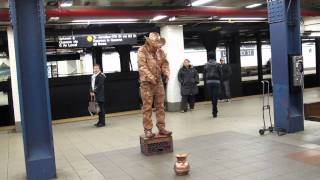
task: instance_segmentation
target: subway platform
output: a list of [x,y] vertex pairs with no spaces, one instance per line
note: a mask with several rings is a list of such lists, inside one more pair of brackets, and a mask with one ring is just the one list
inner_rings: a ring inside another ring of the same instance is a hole
[[[173,131],[174,145],[174,153],[148,157],[140,153],[139,142],[139,136],[142,132],[142,115],[138,112],[134,114],[107,118],[107,126],[103,128],[94,128],[95,121],[86,121],[54,125],[53,128],[58,180],[98,180],[102,179],[113,180],[169,180],[173,179],[200,180],[230,179],[241,180],[262,180],[267,179],[278,180],[320,179],[320,122],[305,121],[305,131],[278,137],[276,133],[260,136],[258,132],[262,125],[261,104],[261,96],[251,96],[233,100],[231,103],[219,103],[220,110],[218,119],[211,118],[210,109],[211,105],[207,103],[197,104],[195,111],[186,113],[167,113],[168,128]],[[22,138],[22,134],[1,130],[0,135],[0,180],[22,180],[26,178]],[[175,176],[173,168],[175,160],[175,153],[184,152],[190,153],[189,161],[191,166],[191,173],[187,176],[179,177]],[[306,89],[304,95],[305,102],[320,99],[320,89]]]

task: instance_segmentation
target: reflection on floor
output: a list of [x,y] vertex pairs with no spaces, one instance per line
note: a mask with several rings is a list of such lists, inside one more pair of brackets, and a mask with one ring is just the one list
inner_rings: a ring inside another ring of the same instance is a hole
[[[139,147],[139,136],[142,132],[141,115],[129,115],[107,119],[107,127],[98,129],[93,126],[94,121],[54,125],[54,136],[56,156],[58,179],[77,180],[121,179],[154,180],[161,179],[165,180],[176,179],[197,179],[201,180],[224,179],[246,180],[255,179],[291,179],[320,179],[319,153],[320,149],[320,123],[305,121],[305,131],[279,137],[275,134],[270,134],[260,137],[257,130],[262,126],[261,115],[261,99],[256,96],[234,100],[230,103],[219,103],[219,116],[216,120],[211,117],[209,104],[196,105],[196,111],[185,113],[167,113],[167,128],[174,131],[174,153],[158,156],[146,157],[141,155]],[[25,179],[25,172],[22,141],[21,133],[0,132],[0,180],[16,180]],[[174,176],[173,165],[175,160],[174,155],[179,152],[185,152],[190,153],[191,174],[182,178]],[[305,94],[305,101],[313,101],[320,98],[320,89],[310,89]]]

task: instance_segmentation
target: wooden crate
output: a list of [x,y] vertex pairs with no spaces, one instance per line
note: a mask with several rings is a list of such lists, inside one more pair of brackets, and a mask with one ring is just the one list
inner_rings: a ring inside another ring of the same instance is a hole
[[172,136],[165,136],[157,135],[153,138],[149,139],[144,137],[146,136],[145,135],[141,135],[140,138],[140,143],[141,151],[144,155],[148,156],[167,153],[172,153],[173,151],[173,145]]

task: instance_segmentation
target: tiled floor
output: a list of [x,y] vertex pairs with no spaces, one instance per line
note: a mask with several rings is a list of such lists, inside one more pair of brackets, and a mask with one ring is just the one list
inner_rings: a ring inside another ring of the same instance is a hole
[[[140,153],[139,144],[139,136],[142,132],[141,114],[109,118],[107,127],[98,129],[93,127],[94,121],[88,121],[58,125],[54,126],[54,136],[58,179],[72,180],[77,179],[87,180],[112,179],[118,180],[125,179],[149,180],[192,179],[207,180],[222,179],[249,180],[278,179],[293,180],[320,179],[320,163],[318,154],[320,150],[320,123],[305,121],[305,131],[280,137],[275,134],[270,134],[260,137],[257,130],[262,126],[261,115],[261,99],[257,97],[249,97],[235,100],[231,103],[223,103],[219,104],[220,111],[219,118],[213,120],[210,115],[210,105],[198,105],[195,111],[183,114],[179,113],[167,113],[167,125],[169,129],[173,130],[174,146],[175,153],[149,157],[145,157]],[[0,180],[18,180],[25,179],[25,172],[22,141],[21,133],[14,133],[0,132]],[[190,152],[189,160],[191,165],[190,175],[183,177],[176,177],[173,172],[174,156],[178,152]],[[320,89],[310,89],[305,94],[305,101],[314,101],[320,98]]]
[[[204,135],[175,141],[175,152],[187,152],[191,154],[189,160],[192,166],[192,170],[190,174],[186,179],[236,179],[240,178],[247,179],[264,179],[285,177],[288,173],[292,173],[299,169],[303,169],[307,171],[312,171],[316,169],[320,170],[320,166],[314,167],[295,160],[287,156],[287,154],[303,151],[305,148],[278,142],[236,132],[227,131],[225,132]],[[146,157],[139,152],[139,147],[134,147],[121,150],[104,152],[85,156],[93,166],[97,168],[100,173],[107,179],[128,179],[132,178],[137,179],[175,179],[173,168],[173,163],[175,160],[174,154],[169,154],[150,157]],[[288,167],[283,165],[291,165]]]

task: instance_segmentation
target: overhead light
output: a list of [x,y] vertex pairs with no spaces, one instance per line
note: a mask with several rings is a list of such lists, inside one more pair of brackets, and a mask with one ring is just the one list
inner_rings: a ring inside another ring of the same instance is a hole
[[170,18],[169,17],[169,21],[175,21],[176,19],[176,17],[174,16]]
[[60,7],[71,7],[73,5],[73,1],[64,1],[66,2],[62,2],[60,5]]
[[212,1],[214,0],[197,0],[191,3],[192,6],[199,6],[207,4],[211,2]]
[[221,18],[218,20],[225,21],[252,21],[250,20],[255,21],[262,20],[266,20],[266,18],[254,17],[234,17],[236,18],[230,17],[231,18],[224,17],[226,18]]
[[217,19],[219,17],[217,16],[211,16],[207,19],[210,20]]
[[261,3],[257,3],[253,4],[246,6],[246,8],[254,8],[258,7],[262,5]]
[[72,23],[89,23],[87,24],[96,23],[126,23],[135,22],[139,20],[137,19],[89,19],[85,20],[72,20]]
[[56,21],[60,20],[60,17],[51,17],[50,16],[49,21]]
[[320,36],[320,32],[311,32],[309,36],[315,37],[319,37]]
[[213,22],[222,23],[253,23],[258,22],[256,23],[260,22],[264,22],[262,21],[258,21],[256,20],[254,21],[250,20],[252,21],[244,20],[239,20],[235,21],[237,20],[230,21],[232,20],[228,21],[224,20],[223,21],[219,20],[220,21],[215,21]]
[[163,19],[168,17],[164,15],[157,15],[159,16],[155,16],[151,21],[158,21]]

